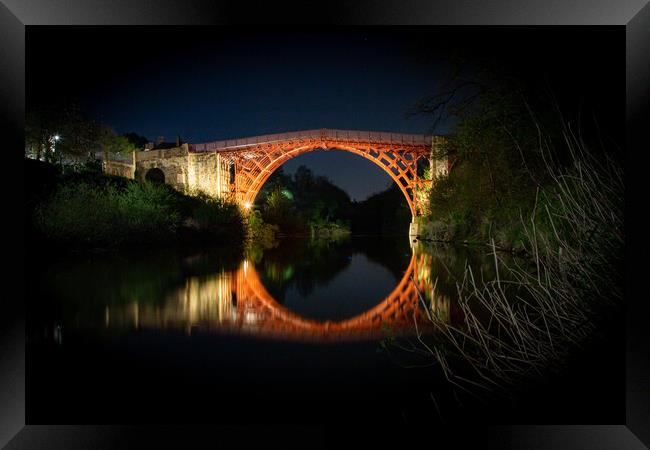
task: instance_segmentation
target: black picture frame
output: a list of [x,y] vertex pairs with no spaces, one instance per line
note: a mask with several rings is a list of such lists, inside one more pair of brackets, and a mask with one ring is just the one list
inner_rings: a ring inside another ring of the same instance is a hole
[[[626,175],[628,194],[646,192],[640,180],[645,166],[641,159],[650,147],[648,128],[650,121],[648,102],[650,94],[650,6],[643,0],[623,2],[588,1],[558,2],[523,0],[514,4],[505,0],[485,2],[447,1],[360,0],[356,2],[328,1],[317,6],[308,2],[298,7],[276,2],[225,2],[160,0],[156,2],[129,0],[74,0],[54,2],[47,0],[4,0],[0,6],[0,72],[2,76],[1,102],[3,113],[2,130],[8,130],[4,143],[5,150],[20,159],[24,140],[25,26],[38,25],[103,24],[161,25],[165,24],[318,23],[349,25],[391,24],[412,25],[609,25],[626,27],[627,126]],[[647,255],[648,245],[643,236],[648,227],[643,215],[648,209],[632,202],[629,195],[626,199],[627,285],[626,423],[606,425],[585,424],[484,427],[470,427],[461,434],[451,429],[444,438],[456,444],[471,436],[492,448],[603,448],[635,449],[650,446],[650,364],[644,331],[648,297],[642,283],[646,265],[637,262]],[[108,425],[89,426],[25,424],[25,320],[22,296],[24,274],[22,249],[17,248],[20,264],[9,264],[9,280],[22,280],[14,293],[4,295],[0,340],[0,444],[9,448],[126,448],[195,446],[204,439],[213,443],[215,427],[143,427]],[[274,429],[241,425],[220,427],[218,433],[255,447],[267,444],[269,435],[278,436],[278,441],[303,447],[339,446],[339,431],[316,428]],[[24,240],[21,221],[15,221],[14,229],[6,231]],[[10,186],[22,182],[6,175],[7,192],[16,191]],[[383,441],[374,429],[372,440]],[[4,164],[14,164],[8,158]],[[13,172],[5,166],[7,174]]]

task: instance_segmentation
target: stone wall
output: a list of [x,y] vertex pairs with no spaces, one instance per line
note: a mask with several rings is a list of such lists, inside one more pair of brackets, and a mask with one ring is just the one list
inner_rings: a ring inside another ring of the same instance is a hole
[[211,196],[215,197],[224,198],[228,192],[229,188],[227,174],[228,176],[228,166],[221,160],[220,155],[214,152],[208,153],[188,153],[187,158],[187,171],[188,175],[187,182],[187,186],[190,191],[199,190],[204,192]]
[[159,169],[164,173],[165,183],[182,192],[189,193],[201,191],[213,197],[227,198],[230,190],[229,179],[229,165],[216,153],[190,153],[187,144],[180,145],[182,146],[166,149],[133,152],[131,162],[105,159],[104,166],[104,173],[145,181],[148,172],[152,169]]
[[133,179],[135,176],[135,171],[133,163],[129,163],[118,161],[105,160],[103,164],[103,168],[104,172],[110,175],[118,176]]
[[136,158],[137,162],[142,162],[152,160],[156,160],[176,157],[181,156],[185,156],[188,152],[188,148],[187,144],[183,144],[180,146],[167,149],[156,150],[140,151],[136,152]]
[[154,168],[158,168],[164,173],[165,179],[165,183],[170,185],[181,192],[187,192],[188,182],[187,145],[183,144],[182,146],[169,149],[136,152],[136,173],[135,178],[140,181],[144,181],[148,171]]
[[441,159],[433,159],[433,153],[437,151],[444,145],[447,143],[447,139],[442,136],[434,136],[432,139],[432,156],[430,160],[431,175],[433,180],[438,176],[444,175],[448,173],[451,167],[451,163],[449,158]]
[[411,222],[409,230],[409,235],[412,239],[415,238],[423,240],[436,240],[441,238],[435,234],[434,225],[427,217],[418,217],[415,221]]

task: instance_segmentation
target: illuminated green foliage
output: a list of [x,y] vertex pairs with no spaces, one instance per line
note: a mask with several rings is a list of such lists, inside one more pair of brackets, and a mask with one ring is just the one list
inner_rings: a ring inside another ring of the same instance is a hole
[[41,200],[34,210],[33,219],[36,229],[50,242],[71,247],[112,247],[126,244],[139,245],[148,244],[165,245],[175,241],[182,236],[209,239],[240,241],[244,234],[243,218],[237,205],[210,198],[204,195],[186,196],[166,185],[146,182],[142,183],[84,170],[63,175],[49,196]]
[[322,230],[329,230],[335,226],[346,227],[349,222],[351,203],[349,196],[342,190],[330,182],[327,178],[320,176],[314,176],[311,170],[304,166],[299,166],[293,177],[288,176],[280,169],[273,174],[263,188],[258,196],[259,207],[264,221],[278,226],[280,232],[287,234],[305,234]]

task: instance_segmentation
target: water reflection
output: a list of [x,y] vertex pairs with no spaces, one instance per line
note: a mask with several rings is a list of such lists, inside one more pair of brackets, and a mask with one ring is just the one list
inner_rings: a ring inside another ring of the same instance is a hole
[[[382,414],[388,402],[392,410],[401,412],[407,396],[427,400],[426,411],[430,410],[431,371],[402,370],[401,363],[412,367],[432,360],[416,352],[397,353],[418,332],[436,335],[429,314],[457,326],[465,323],[455,295],[466,264],[490,270],[482,250],[447,246],[411,247],[403,237],[394,240],[384,237],[354,237],[342,242],[284,241],[275,248],[252,252],[199,248],[73,256],[50,261],[43,271],[32,275],[29,284],[27,337],[32,399],[47,399],[47,405],[69,404],[101,421],[106,408],[122,413],[124,403],[139,397],[133,417],[152,417],[158,421],[188,419],[187,386],[191,386],[193,398],[203,398],[202,404],[219,404],[218,421],[250,413],[250,405],[267,406],[270,413],[256,416],[302,419],[324,413],[339,420],[343,404],[350,420]],[[44,422],[55,413],[43,407],[31,405]],[[233,387],[225,392],[213,389],[215,382]],[[202,419],[194,405],[189,410],[193,421]],[[390,336],[404,336],[405,340],[384,339]],[[435,337],[424,342],[441,342]]]
[[34,308],[44,321],[43,325],[62,324],[56,339],[61,342],[63,334],[71,330],[87,335],[102,333],[129,333],[136,330],[180,331],[187,334],[202,333],[239,335],[258,338],[317,342],[375,340],[391,336],[405,336],[436,331],[427,316],[434,314],[447,323],[459,324],[464,320],[454,302],[457,281],[468,256],[457,248],[409,246],[407,241],[382,238],[352,238],[337,242],[327,242],[308,240],[283,242],[273,249],[246,253],[197,251],[191,254],[167,253],[130,256],[117,255],[61,262],[53,266],[42,283],[45,303]]
[[430,261],[431,256],[424,253],[413,252],[408,265],[397,285],[385,298],[378,300],[375,306],[350,318],[337,321],[326,320],[322,321],[304,317],[276,301],[264,285],[255,266],[245,259],[235,271],[221,271],[210,276],[189,277],[183,286],[170,293],[162,304],[140,303],[136,300],[132,304],[106,308],[106,328],[184,329],[188,334],[197,331],[220,332],[296,340],[314,340],[319,341],[381,338],[388,332],[395,335],[412,334],[414,320],[423,325],[427,322],[425,307],[446,320],[450,317],[450,297],[434,293],[431,280]]

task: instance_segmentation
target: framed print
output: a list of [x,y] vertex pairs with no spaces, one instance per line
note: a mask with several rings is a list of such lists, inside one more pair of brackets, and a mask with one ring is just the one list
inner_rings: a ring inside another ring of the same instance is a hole
[[23,210],[10,235],[21,237],[20,264],[7,263],[11,281],[21,273],[19,289],[6,294],[3,311],[0,443],[7,448],[138,448],[277,445],[325,448],[383,442],[486,445],[490,448],[648,448],[648,360],[644,330],[644,186],[634,186],[642,174],[647,144],[650,9],[641,1],[615,5],[526,3],[519,6],[444,2],[331,2],[317,6],[240,2],[165,2],[4,2],[1,8],[3,95],[7,131],[6,196]]

